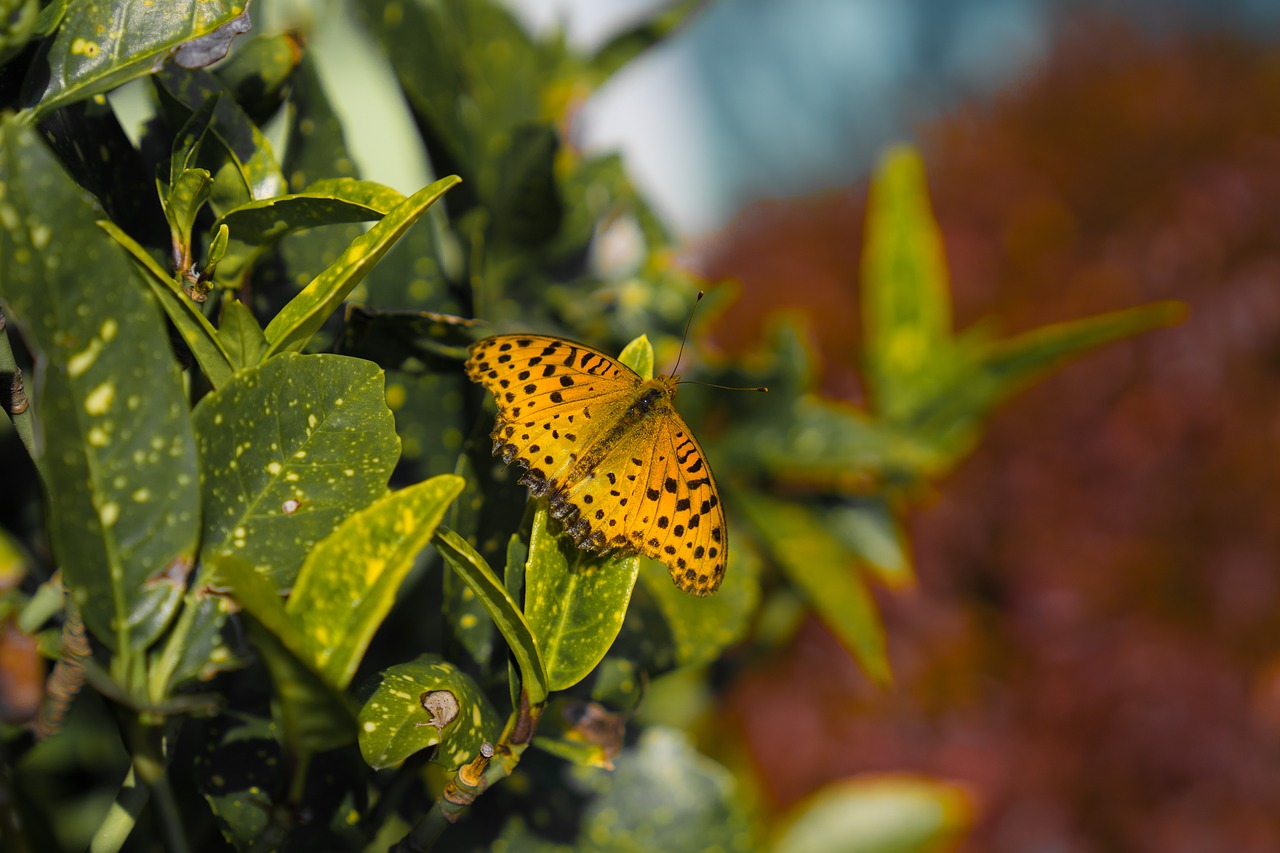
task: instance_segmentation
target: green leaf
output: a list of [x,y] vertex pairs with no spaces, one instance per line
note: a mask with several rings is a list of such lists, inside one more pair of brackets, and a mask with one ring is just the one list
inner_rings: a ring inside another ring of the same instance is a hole
[[201,209],[207,201],[212,187],[212,177],[208,171],[203,169],[188,169],[179,174],[177,179],[170,187],[165,202],[165,214],[171,230],[171,238],[175,244],[185,250],[184,257],[190,258],[192,226]]
[[495,241],[507,241],[523,246],[534,246],[546,242],[558,232],[563,211],[554,172],[556,156],[559,149],[559,136],[553,126],[539,123],[518,125],[510,134],[510,148],[495,159],[498,169],[495,189],[489,204]]
[[399,205],[369,230],[354,241],[337,261],[320,274],[271,321],[265,331],[269,346],[267,358],[277,353],[301,349],[372,267],[419,217],[449,189],[460,181],[452,176],[440,180],[419,191]]
[[652,346],[646,335],[641,335],[627,344],[619,355],[619,360],[640,375],[642,379],[649,380],[653,378],[654,364],[654,354]]
[[548,679],[542,659],[528,623],[501,582],[472,546],[447,527],[440,527],[432,541],[441,554],[481,601],[511,649],[519,667],[523,683],[531,704],[536,706],[544,702],[548,693]]
[[847,500],[826,510],[823,525],[861,559],[868,572],[889,587],[900,588],[914,583],[914,575],[906,533],[885,498],[881,495]]
[[1185,305],[1175,302],[1161,302],[1046,326],[1006,340],[992,341],[972,332],[959,339],[947,373],[948,380],[928,397],[918,400],[910,422],[902,425],[916,441],[929,445],[942,463],[937,473],[943,473],[973,447],[979,436],[984,420],[995,407],[1029,385],[1092,349],[1157,327],[1175,324],[1185,317]]
[[624,750],[616,760],[616,771],[582,770],[577,778],[597,792],[584,809],[578,837],[580,842],[597,851],[687,851],[702,850],[751,851],[757,849],[745,803],[745,796],[736,779],[726,768],[696,751],[685,733],[658,727],[645,730],[636,745]]
[[954,850],[975,821],[975,807],[969,795],[957,786],[918,777],[878,776],[847,780],[826,785],[794,807],[784,819],[784,826],[769,849],[774,853],[937,853]]
[[68,8],[56,36],[33,67],[24,86],[24,102],[33,105],[33,119],[39,119],[61,106],[114,89],[127,81],[151,73],[179,46],[216,30],[241,14],[247,3],[230,0],[173,0],[159,5],[152,0],[117,0],[111,3],[74,2]]
[[137,273],[146,283],[192,353],[211,386],[216,389],[228,382],[237,367],[224,347],[217,332],[173,277],[162,268],[146,250],[108,219],[96,223],[127,251]]
[[602,83],[643,53],[658,45],[675,31],[689,22],[704,5],[704,0],[680,0],[660,7],[657,13],[612,37],[590,60],[591,68],[595,80]]
[[326,225],[378,220],[404,201],[404,196],[393,189],[377,183],[346,178],[319,182],[302,192],[249,202],[226,212],[215,222],[214,229],[225,223],[234,239],[252,245],[270,244],[293,232]]
[[[423,749],[441,744],[431,760],[451,770],[471,761],[485,741],[496,742],[501,725],[496,711],[474,680],[450,663],[434,655],[422,655],[413,661],[392,667],[383,672],[377,688],[359,712],[359,745],[366,762],[376,770],[384,769]],[[424,708],[423,699],[429,692],[446,691],[451,696],[431,705],[445,710],[432,713]]]
[[741,507],[778,565],[795,586],[803,592],[812,608],[872,680],[884,687],[893,680],[886,653],[884,632],[875,602],[860,575],[857,558],[818,521],[820,517],[802,504],[770,498],[758,493],[741,493],[735,497],[735,504]]
[[296,32],[283,32],[269,35],[257,36],[236,45],[236,49],[224,62],[219,64],[214,73],[256,124],[262,125],[275,113],[288,93],[293,76],[305,53],[302,37]]
[[310,550],[300,572],[286,609],[305,637],[316,669],[333,685],[344,689],[352,678],[370,640],[392,606],[401,583],[436,530],[448,507],[463,489],[463,479],[447,473],[397,491],[345,519],[337,529]]
[[225,839],[237,850],[248,850],[269,828],[271,805],[265,794],[276,786],[280,754],[279,733],[275,725],[267,719],[251,716],[228,709],[211,721],[204,733],[205,748],[192,757],[192,779],[209,805]]
[[939,362],[945,359],[951,345],[951,312],[948,279],[940,232],[931,211],[922,161],[914,149],[898,145],[886,151],[871,185],[862,268],[862,288],[867,382],[877,411],[892,421],[907,416],[920,384],[930,382]]
[[545,502],[540,502],[534,515],[526,573],[525,613],[546,667],[549,691],[564,690],[586,677],[605,656],[621,628],[639,569],[640,558],[634,555],[605,558],[578,548],[554,526],[553,531]]
[[668,568],[654,559],[641,559],[640,579],[655,602],[667,625],[675,647],[676,666],[695,666],[712,662],[726,649],[745,636],[760,600],[759,562],[753,550],[735,546],[722,585],[715,595],[701,598],[684,593],[672,583]]
[[[270,142],[213,75],[205,71],[184,69],[169,66],[154,77],[163,103],[176,122],[187,120],[187,113],[197,114],[210,99],[217,99],[198,162],[216,176],[210,204],[217,214],[253,200],[271,198],[284,192],[286,183]],[[219,144],[210,145],[210,135]]]
[[228,298],[223,302],[222,316],[217,334],[236,370],[259,364],[267,346],[264,334],[248,306],[233,298]]
[[345,518],[382,495],[398,457],[399,445],[384,395],[382,371],[371,363],[342,356],[286,354],[238,372],[231,381],[203,398],[192,413],[201,452],[205,509],[202,561],[215,553],[233,554],[249,562],[278,588],[290,587],[307,553]]
[[318,673],[312,662],[307,639],[288,613],[274,586],[248,562],[233,555],[213,554],[207,563],[217,583],[228,588],[231,595],[249,617],[248,624],[255,646],[271,674],[278,700],[272,711],[279,721],[287,750],[295,754],[321,751],[348,743],[356,737],[355,711],[341,694]]
[[[32,401],[38,429],[38,462],[47,479],[49,537],[56,559],[90,630],[101,640],[123,654],[147,645],[163,631],[174,611],[193,562],[199,527],[199,497],[195,445],[180,378],[155,304],[136,285],[126,257],[95,225],[97,214],[33,132],[11,118],[0,120],[0,249],[1,289],[6,313],[22,330],[26,342],[41,366]],[[85,270],[93,270],[93,287],[85,287]],[[74,246],[75,264],[65,255]]]

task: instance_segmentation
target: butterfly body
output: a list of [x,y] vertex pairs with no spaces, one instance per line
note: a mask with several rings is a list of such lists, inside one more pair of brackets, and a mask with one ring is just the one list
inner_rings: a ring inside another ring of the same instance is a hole
[[466,367],[469,377],[493,392],[499,413],[492,433],[494,455],[525,469],[520,481],[534,496],[548,499],[551,513],[580,548],[601,552],[643,553],[666,563],[677,586],[697,596],[713,593],[723,578],[727,556],[727,529],[715,482],[699,445],[673,405],[679,378],[667,375],[645,380],[621,362],[593,348],[560,338],[540,335],[498,335],[472,344]]

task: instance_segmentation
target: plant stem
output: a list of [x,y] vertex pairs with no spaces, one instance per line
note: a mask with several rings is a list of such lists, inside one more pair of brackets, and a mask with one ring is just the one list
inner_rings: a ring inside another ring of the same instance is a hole
[[136,824],[138,816],[148,800],[148,793],[146,788],[138,784],[134,768],[131,766],[118,794],[105,819],[92,838],[89,848],[90,853],[115,853],[121,849]]
[[[11,408],[7,409],[11,421],[18,436],[36,467],[42,481],[46,481],[40,460],[37,456],[34,432],[33,409],[29,401],[25,408],[15,413]],[[0,376],[21,376],[6,329],[6,318],[0,310]]]

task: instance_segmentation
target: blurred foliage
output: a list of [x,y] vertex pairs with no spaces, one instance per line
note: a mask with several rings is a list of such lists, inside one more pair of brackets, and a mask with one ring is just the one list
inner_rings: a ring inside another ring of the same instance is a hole
[[[994,418],[980,448],[910,525],[919,584],[914,594],[883,600],[897,693],[876,694],[841,657],[838,640],[810,620],[779,657],[745,674],[726,690],[727,739],[743,743],[756,766],[768,767],[763,800],[774,812],[787,812],[836,777],[896,770],[961,781],[982,805],[982,819],[962,849],[1014,853],[1032,849],[1164,851],[1280,849],[1280,658],[1280,599],[1276,595],[1280,546],[1272,510],[1280,480],[1274,447],[1280,310],[1276,224],[1280,215],[1280,63],[1274,46],[1215,35],[1150,37],[1094,21],[1068,30],[1047,66],[992,105],[975,105],[923,128],[923,147],[960,325],[992,312],[1014,330],[1142,299],[1179,299],[1191,308],[1183,326],[1108,349],[1038,387]],[[860,269],[847,251],[847,232],[867,220],[865,186],[754,210],[703,261],[711,274],[740,277],[744,295],[715,333],[730,351],[746,351],[777,310],[805,311],[823,358],[821,384],[830,393],[859,398],[872,388],[853,367],[858,343],[839,331],[831,312],[853,309]]]
[[[467,345],[490,327],[558,331],[619,352],[641,373],[672,359],[702,280],[673,263],[675,244],[614,157],[580,154],[566,135],[573,106],[620,68],[673,30],[698,4],[678,3],[588,56],[528,33],[491,0],[351,0],[358,19],[386,55],[439,179],[408,196],[360,178],[301,36],[259,34],[211,69],[249,22],[244,3],[17,4],[6,19],[0,80],[0,305],[0,367],[10,391],[3,465],[40,481],[5,517],[0,608],[6,682],[38,688],[40,655],[57,660],[38,727],[6,688],[4,849],[295,849],[430,848],[443,833],[453,848],[793,849],[817,833],[835,850],[934,850],[967,830],[973,809],[960,789],[927,781],[839,786],[774,827],[752,816],[757,779],[699,751],[693,736],[655,720],[627,726],[667,677],[703,696],[726,674],[785,642],[811,607],[877,685],[893,680],[872,582],[906,587],[914,576],[901,513],[974,447],[992,407],[1080,352],[1179,318],[1176,304],[1151,304],[1000,339],[985,328],[953,331],[947,269],[917,154],[890,150],[875,179],[867,223],[859,365],[868,378],[872,404],[862,408],[821,395],[806,337],[789,324],[732,367],[699,346],[726,297],[721,289],[690,333],[691,362],[705,381],[772,386],[770,396],[695,393],[681,405],[715,462],[736,541],[725,586],[710,600],[684,597],[651,561],[577,553],[489,451],[490,407],[461,371]],[[124,133],[107,93],[143,77],[151,111],[137,146]],[[623,262],[602,262],[599,244],[624,242]],[[265,128],[278,119],[290,128],[278,152]]]

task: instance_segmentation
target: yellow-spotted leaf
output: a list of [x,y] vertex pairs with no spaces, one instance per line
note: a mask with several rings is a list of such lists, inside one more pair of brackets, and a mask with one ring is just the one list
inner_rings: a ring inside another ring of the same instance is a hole
[[447,473],[392,493],[350,517],[309,552],[285,609],[305,638],[317,670],[334,686],[346,687],[372,637],[393,604],[397,591],[421,550],[429,543],[446,510],[465,486],[462,478]]
[[415,660],[389,668],[381,674],[378,686],[359,712],[359,744],[363,758],[377,771],[393,765],[423,749],[439,744],[432,761],[453,770],[475,757],[484,742],[495,743],[502,727],[496,711],[473,679],[452,664],[434,655],[423,655]]
[[201,455],[205,521],[202,554],[231,553],[249,562],[281,588],[290,588],[305,556],[317,542],[329,535],[340,521],[383,494],[399,453],[399,443],[385,398],[383,372],[371,362],[330,354],[305,355],[287,354],[240,371],[233,379],[201,400],[193,413]]

